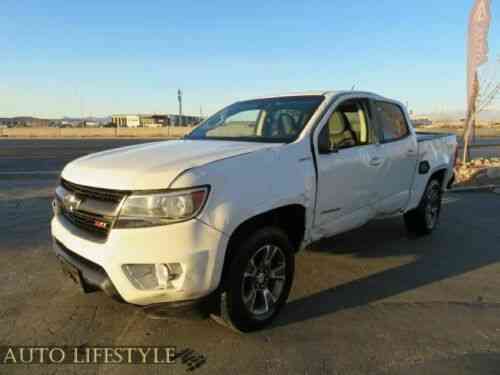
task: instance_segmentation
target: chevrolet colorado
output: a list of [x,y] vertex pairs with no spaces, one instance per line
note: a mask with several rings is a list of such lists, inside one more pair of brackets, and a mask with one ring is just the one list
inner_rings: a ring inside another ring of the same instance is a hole
[[402,215],[409,231],[421,236],[431,233],[438,225],[442,193],[452,178],[457,146],[455,135],[416,134],[403,105],[399,102],[366,92],[347,91],[292,94],[237,102],[214,114],[181,140],[159,142],[115,149],[82,157],[68,164],[62,172],[53,203],[54,215],[51,225],[54,250],[67,274],[86,292],[100,290],[124,302],[153,310],[157,307],[180,310],[197,307],[210,300],[211,313],[231,327],[244,332],[259,329],[270,323],[286,302],[294,276],[294,255],[311,242],[356,228],[373,219]]

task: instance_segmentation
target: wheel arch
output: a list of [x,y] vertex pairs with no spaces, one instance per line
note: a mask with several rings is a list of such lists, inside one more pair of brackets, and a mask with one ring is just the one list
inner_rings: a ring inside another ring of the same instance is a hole
[[426,185],[432,180],[437,178],[444,190],[446,183],[447,168],[445,167],[440,167],[442,168],[437,168],[437,169],[433,171],[428,180]]
[[270,226],[279,228],[286,233],[294,248],[295,252],[298,252],[304,238],[306,227],[306,207],[300,204],[289,204],[291,205],[282,206],[254,216],[247,219],[237,226],[231,234],[227,245],[227,249],[225,254],[221,280],[223,280],[228,266],[236,253],[239,245],[246,238],[254,232],[259,229]]
[[405,213],[417,207],[420,202],[429,183],[433,179],[437,178],[441,184],[443,191],[446,187],[448,171],[448,165],[438,165],[425,174],[419,174],[417,170],[413,184],[412,193],[410,201],[405,211]]

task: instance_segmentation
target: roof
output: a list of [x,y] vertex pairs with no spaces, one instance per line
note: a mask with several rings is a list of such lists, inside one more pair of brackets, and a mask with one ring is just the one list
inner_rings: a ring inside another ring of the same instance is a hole
[[367,95],[376,97],[383,98],[383,97],[377,94],[370,92],[351,90],[311,90],[309,91],[293,92],[273,95],[269,95],[258,97],[253,99],[264,99],[284,97],[305,96],[324,96],[330,99],[338,95]]
[[[144,113],[131,113],[127,114],[112,114],[111,117],[125,117],[129,116],[140,117],[145,117],[164,116],[179,116],[179,114],[172,114],[168,113],[166,114],[156,113],[152,114]],[[197,115],[196,115],[182,114],[183,117],[201,117]]]

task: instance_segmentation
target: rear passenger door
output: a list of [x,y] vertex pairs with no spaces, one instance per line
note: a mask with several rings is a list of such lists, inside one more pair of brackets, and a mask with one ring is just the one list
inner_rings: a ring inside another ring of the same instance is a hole
[[377,122],[377,126],[380,142],[378,146],[382,164],[379,171],[378,182],[378,194],[380,198],[376,206],[377,214],[382,215],[388,215],[395,214],[406,207],[409,200],[417,161],[417,151],[418,147],[416,138],[411,131],[405,113],[400,105],[392,102],[375,100],[372,104]]

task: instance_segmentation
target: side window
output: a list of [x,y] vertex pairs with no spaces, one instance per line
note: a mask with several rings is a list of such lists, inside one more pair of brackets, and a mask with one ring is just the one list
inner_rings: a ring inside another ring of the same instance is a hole
[[341,149],[365,145],[372,143],[372,138],[368,123],[368,119],[365,107],[361,100],[349,100],[339,105],[333,113],[323,131],[329,133],[330,144],[333,149]]
[[380,131],[383,143],[401,139],[407,136],[410,132],[405,117],[401,108],[395,104],[377,101],[374,105],[378,114],[380,126]]

